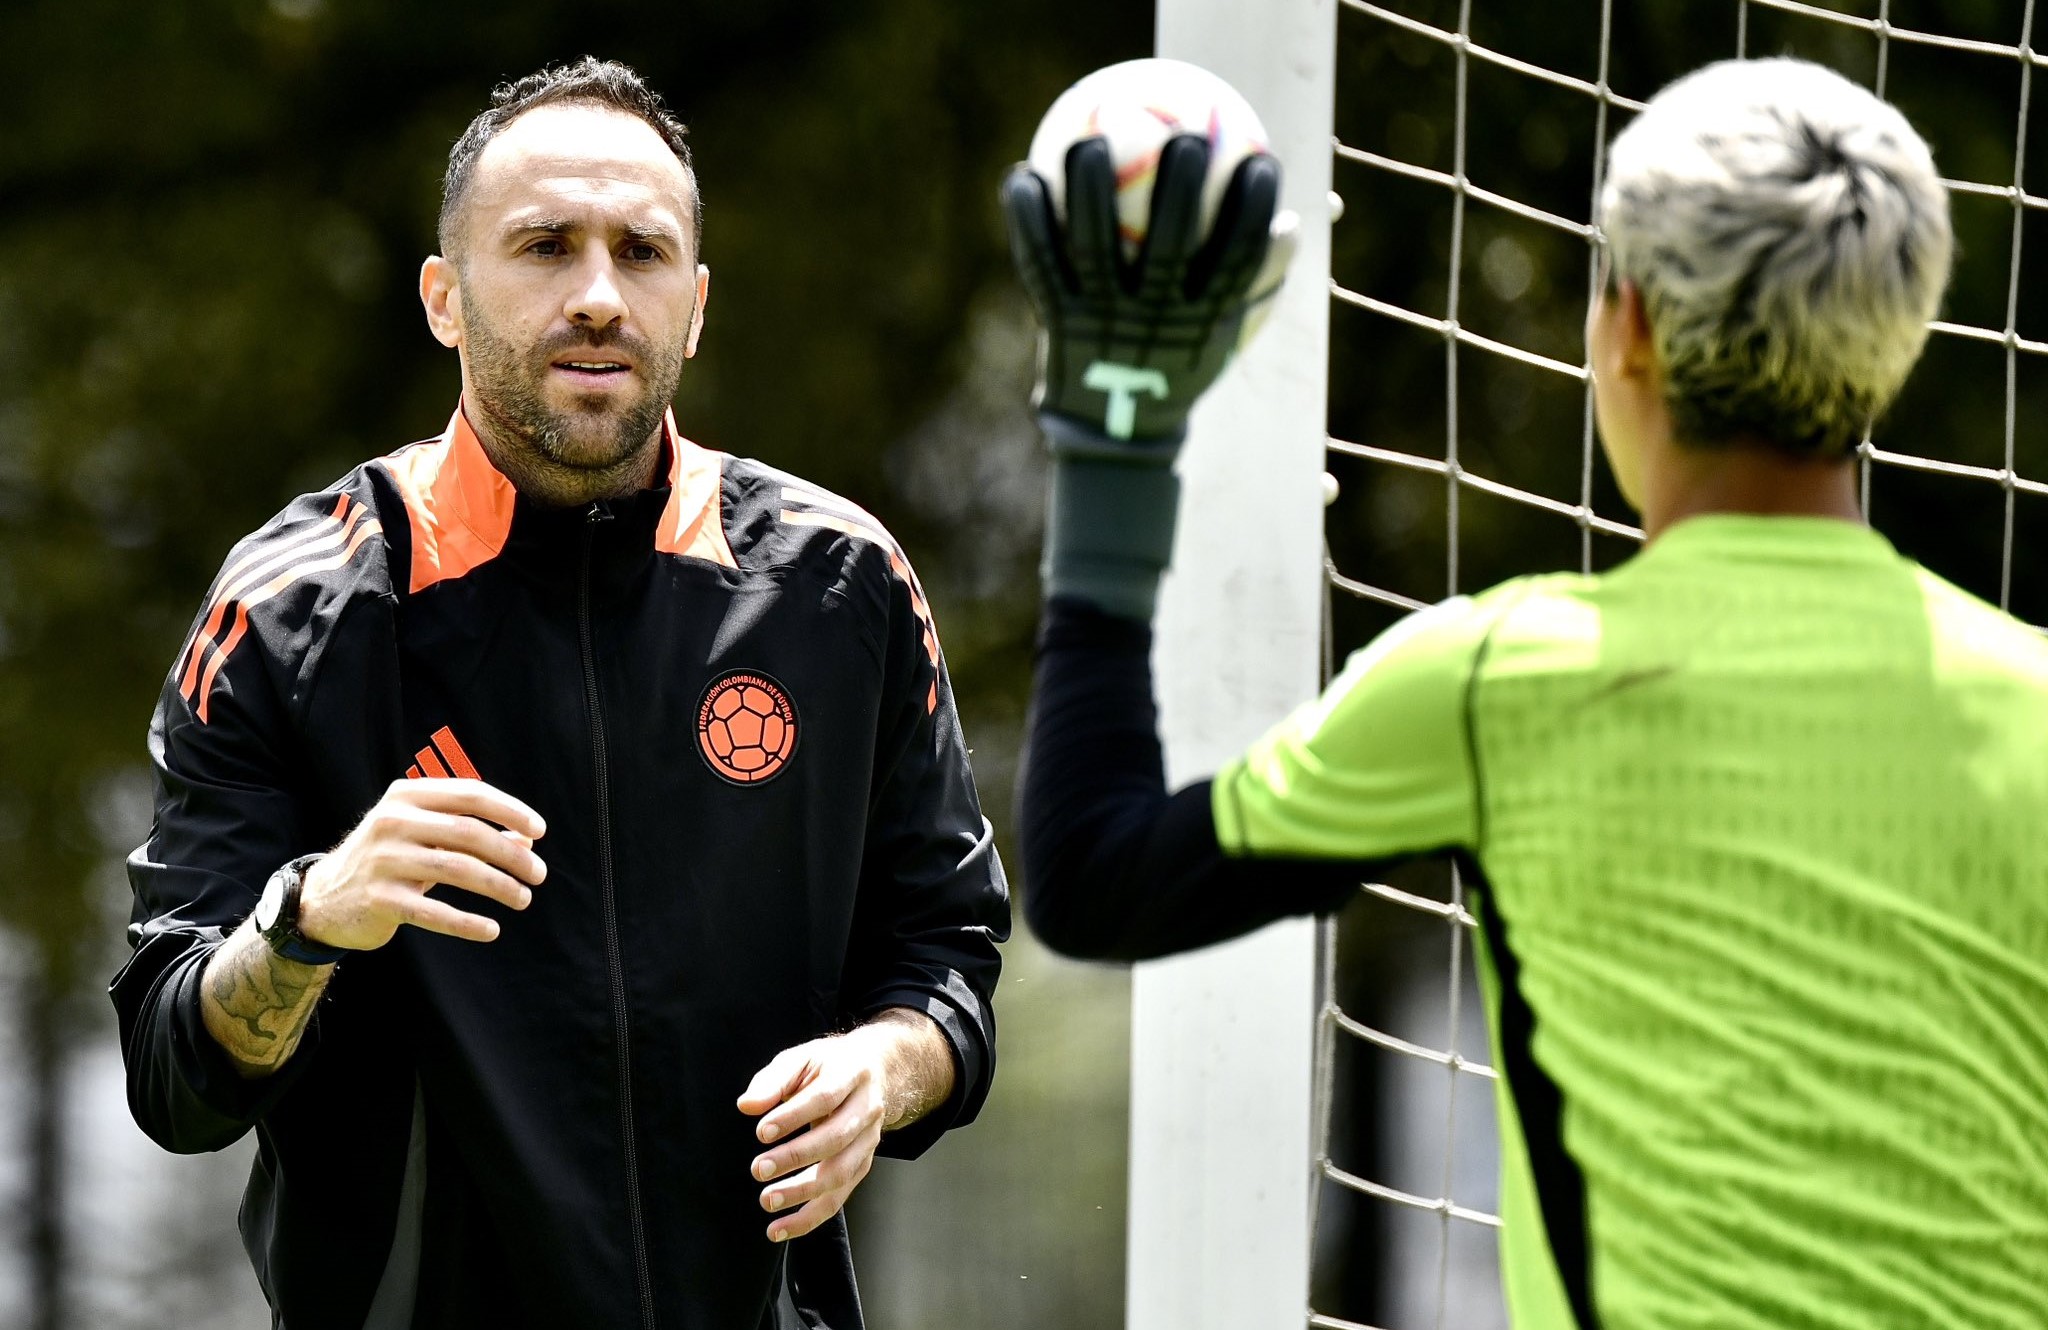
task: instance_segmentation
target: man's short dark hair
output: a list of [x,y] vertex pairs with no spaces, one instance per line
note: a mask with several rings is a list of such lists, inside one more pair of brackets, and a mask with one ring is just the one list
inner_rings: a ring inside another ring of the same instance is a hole
[[703,209],[685,126],[666,106],[662,99],[628,65],[587,55],[578,61],[543,69],[493,89],[490,106],[475,117],[452,147],[443,184],[443,196],[438,221],[438,243],[444,255],[455,256],[459,216],[472,182],[476,162],[489,142],[514,119],[540,106],[556,103],[576,103],[612,109],[638,118],[655,130],[678,158],[688,183],[694,254],[701,254]]

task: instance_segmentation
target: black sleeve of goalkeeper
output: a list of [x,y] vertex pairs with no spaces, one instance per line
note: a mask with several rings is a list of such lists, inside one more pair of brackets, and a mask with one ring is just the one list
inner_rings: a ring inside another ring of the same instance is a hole
[[1083,958],[1137,960],[1190,950],[1232,938],[1288,915],[1335,910],[1356,890],[1366,866],[1347,862],[1230,858],[1219,847],[1210,809],[1210,783],[1205,780],[1168,795],[1153,698],[1150,625],[1106,612],[1079,598],[1057,596],[1047,602],[1041,627],[1019,800],[1025,914],[1037,936],[1058,951]]

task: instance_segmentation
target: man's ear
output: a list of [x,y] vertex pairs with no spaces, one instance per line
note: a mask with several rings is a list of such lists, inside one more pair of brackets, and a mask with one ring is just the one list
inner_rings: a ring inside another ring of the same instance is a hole
[[420,295],[428,324],[433,336],[446,347],[455,348],[461,345],[464,330],[457,270],[452,260],[439,255],[431,255],[423,263],[420,274]]
[[686,358],[694,357],[702,330],[708,298],[710,275],[708,267],[700,264],[696,270],[696,281],[695,304],[692,312],[690,327],[685,349]]
[[1616,286],[1613,296],[1614,330],[1617,336],[1616,357],[1620,371],[1631,378],[1657,373],[1656,349],[1641,291],[1636,283],[1623,279]]

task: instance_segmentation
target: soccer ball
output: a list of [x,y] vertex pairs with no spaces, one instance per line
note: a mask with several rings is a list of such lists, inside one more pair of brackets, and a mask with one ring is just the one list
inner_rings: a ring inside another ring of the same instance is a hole
[[1249,155],[1268,153],[1266,130],[1248,102],[1224,80],[1199,66],[1171,59],[1147,58],[1112,65],[1085,76],[1054,101],[1037,128],[1028,153],[1028,163],[1047,183],[1055,212],[1065,221],[1065,156],[1071,144],[1098,135],[1106,138],[1117,173],[1119,230],[1126,258],[1134,258],[1145,237],[1159,152],[1175,133],[1203,134],[1210,144],[1210,162],[1202,196],[1201,229],[1205,235],[1213,224],[1234,169]]
[[794,749],[796,734],[794,715],[785,697],[768,681],[743,676],[716,684],[703,705],[700,726],[700,744],[713,769],[730,781],[743,784],[764,780],[780,771]]

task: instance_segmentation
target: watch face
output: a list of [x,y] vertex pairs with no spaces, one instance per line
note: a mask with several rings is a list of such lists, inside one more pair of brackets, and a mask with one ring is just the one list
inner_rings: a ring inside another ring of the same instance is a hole
[[254,918],[259,932],[268,933],[275,925],[283,902],[284,886],[281,877],[274,875],[267,883],[259,899]]

